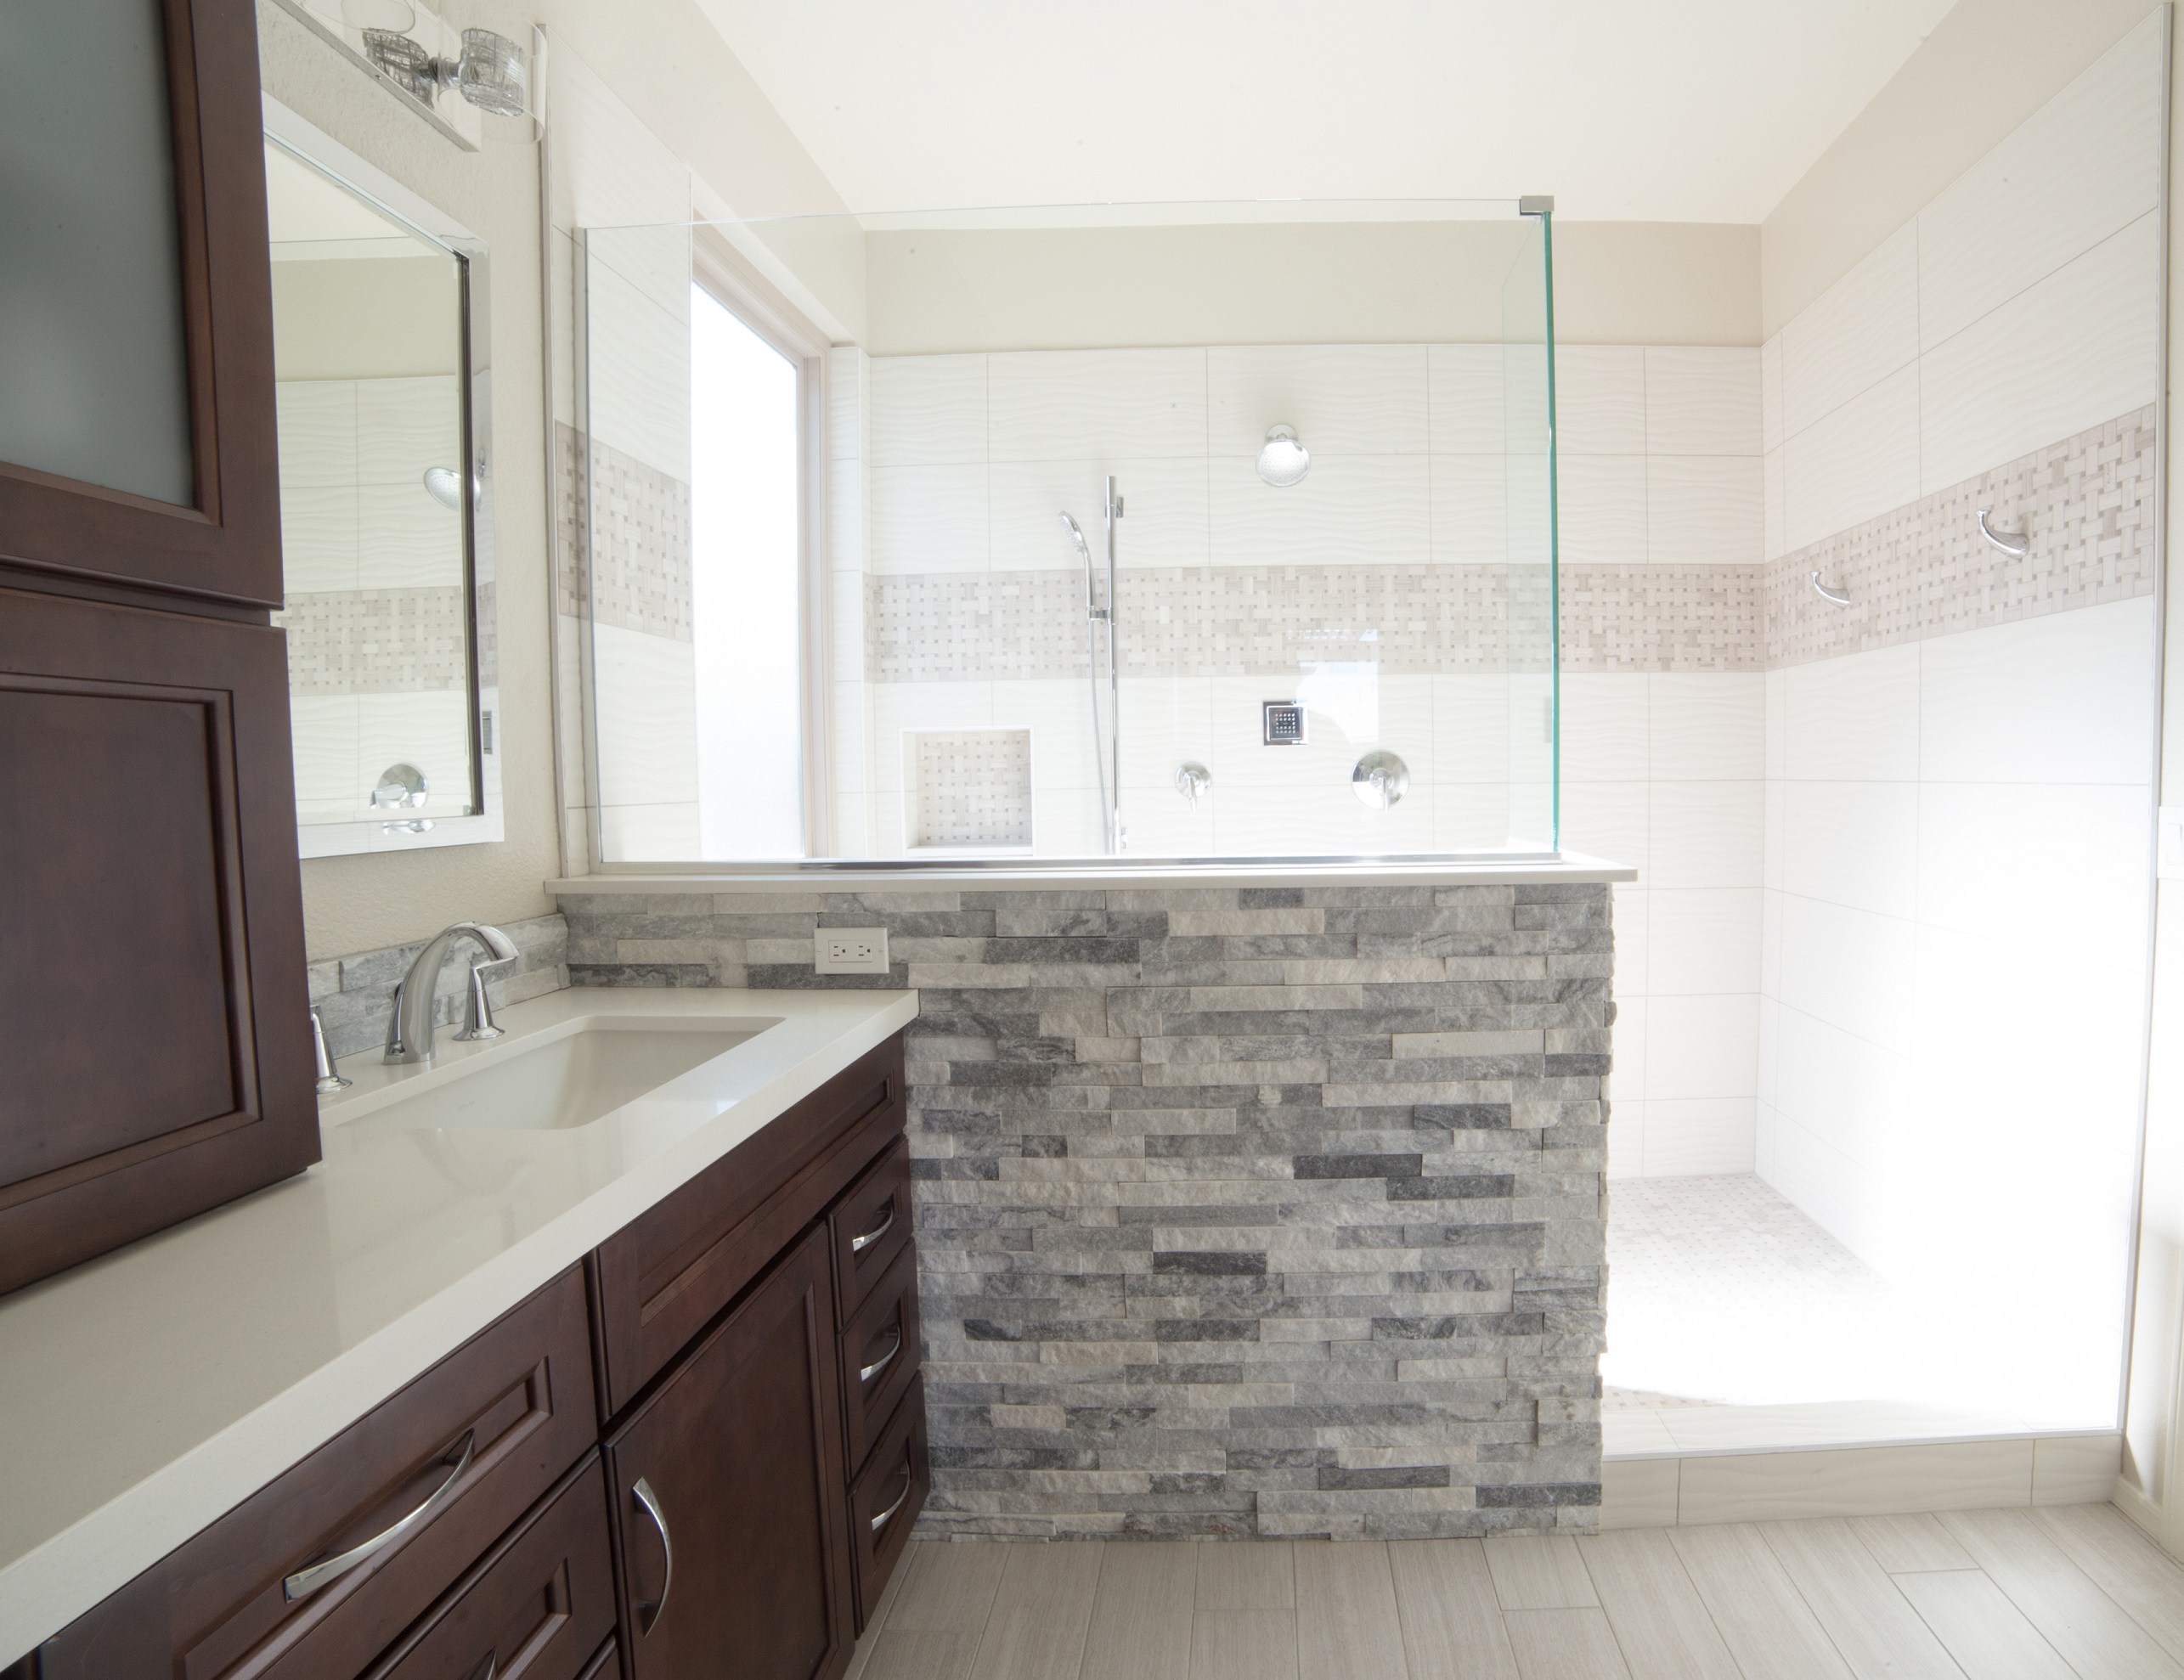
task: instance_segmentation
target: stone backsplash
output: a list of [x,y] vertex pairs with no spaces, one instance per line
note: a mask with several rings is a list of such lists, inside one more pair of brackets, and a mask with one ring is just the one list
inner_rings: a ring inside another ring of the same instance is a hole
[[[925,1531],[1002,1536],[1455,1536],[1593,1525],[1600,1497],[1598,1358],[1603,1337],[1605,1082],[1612,1018],[1609,888],[1552,885],[564,896],[570,979],[578,985],[917,986],[923,1006],[909,1034],[910,1136],[916,1163],[934,1476]],[[887,926],[894,967],[887,976],[816,977],[811,934],[820,926]]]
[[[338,1058],[383,1044],[392,1013],[392,993],[426,942],[420,942],[312,962],[308,970],[310,1002],[319,1010],[331,1053]],[[556,915],[497,924],[517,945],[520,954],[515,963],[488,972],[488,997],[496,1008],[565,988],[570,984],[566,961],[567,930],[563,916]],[[460,1022],[471,956],[479,954],[473,944],[460,941],[443,967],[435,995],[435,1021],[442,1025]]]

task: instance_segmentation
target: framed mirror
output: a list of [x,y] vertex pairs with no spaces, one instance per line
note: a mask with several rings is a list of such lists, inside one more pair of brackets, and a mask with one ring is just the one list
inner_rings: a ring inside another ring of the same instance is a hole
[[267,99],[265,145],[273,284],[285,608],[274,619],[287,632],[299,849],[304,858],[501,839],[489,436],[491,346],[485,246],[459,224],[275,102]]

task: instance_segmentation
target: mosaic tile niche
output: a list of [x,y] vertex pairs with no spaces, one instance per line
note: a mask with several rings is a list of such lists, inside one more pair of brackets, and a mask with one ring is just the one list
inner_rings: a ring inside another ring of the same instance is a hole
[[[1606,1080],[1612,1015],[1609,888],[1558,885],[761,895],[565,894],[570,982],[578,985],[918,987],[922,1015],[909,1030],[910,1136],[916,1170],[934,1488],[921,1529],[961,1535],[1434,1536],[1593,1528],[1600,1510]],[[815,927],[887,926],[894,967],[888,976],[815,976]]]

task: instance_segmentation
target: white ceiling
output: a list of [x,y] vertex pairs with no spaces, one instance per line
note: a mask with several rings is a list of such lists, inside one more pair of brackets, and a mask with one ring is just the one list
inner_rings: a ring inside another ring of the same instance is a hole
[[1047,0],[698,0],[701,5],[853,210],[1211,198],[1556,195],[1558,213],[1579,218],[1753,223],[1761,219],[1899,68],[1952,0],[1111,0],[1064,7]]

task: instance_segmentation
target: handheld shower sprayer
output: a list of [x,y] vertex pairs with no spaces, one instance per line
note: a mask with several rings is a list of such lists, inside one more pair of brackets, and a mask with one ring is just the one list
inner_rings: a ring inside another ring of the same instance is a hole
[[[1088,674],[1104,844],[1109,855],[1124,849],[1120,813],[1119,719],[1119,685],[1115,636],[1115,521],[1122,515],[1122,502],[1111,476],[1106,485],[1107,572],[1105,605],[1100,605],[1096,592],[1094,560],[1082,528],[1066,510],[1058,514],[1063,527],[1084,568]],[[1098,626],[1107,625],[1106,674],[1109,696],[1107,729],[1102,731],[1100,712],[1101,681]]]

